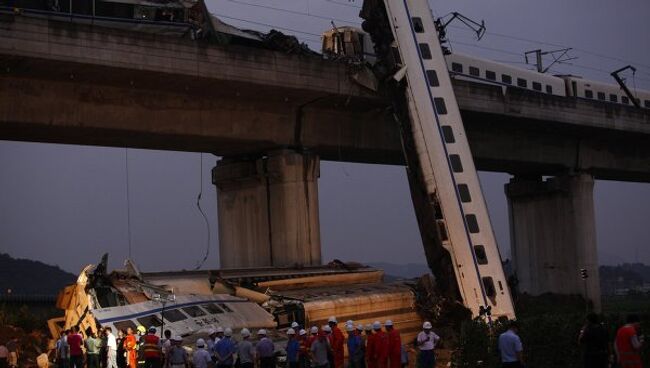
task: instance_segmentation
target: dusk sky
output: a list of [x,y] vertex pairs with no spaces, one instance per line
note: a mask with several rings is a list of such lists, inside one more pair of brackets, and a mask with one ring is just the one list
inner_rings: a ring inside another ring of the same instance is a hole
[[[210,154],[29,143],[0,141],[0,251],[15,257],[36,259],[76,273],[86,264],[97,262],[104,252],[111,253],[111,267],[118,267],[129,254],[127,207],[130,211],[131,255],[143,270],[193,269],[206,252],[207,229],[196,205],[196,196],[203,186],[202,206],[210,221],[210,256],[203,268],[219,268],[215,188],[210,181],[210,171],[218,158]],[[430,2],[435,15],[440,16],[456,10],[476,20],[484,19],[489,32],[478,43],[470,32],[456,24],[448,33],[455,50],[523,67],[523,52],[539,48],[550,50],[562,46],[573,47],[571,65],[556,65],[551,72],[558,74],[573,74],[612,83],[609,72],[631,63],[638,68],[635,78],[628,74],[628,84],[650,91],[650,50],[648,46],[650,3],[646,0],[619,2],[595,0],[528,2],[512,0],[492,1],[435,0]],[[424,263],[423,252],[403,167],[322,162],[319,185],[322,247],[325,262],[334,258],[363,262]],[[650,264],[650,184],[597,181],[594,193],[600,262],[606,264],[641,261]],[[301,31],[295,34],[316,50],[321,46],[317,35],[329,28],[332,18],[337,25],[354,25],[360,21],[357,16],[361,0],[207,0],[211,11],[234,25],[263,31],[283,27],[284,32]],[[502,255],[507,258],[510,254],[507,209],[503,185],[510,179],[507,173],[479,173]],[[127,161],[129,200],[127,204]]]

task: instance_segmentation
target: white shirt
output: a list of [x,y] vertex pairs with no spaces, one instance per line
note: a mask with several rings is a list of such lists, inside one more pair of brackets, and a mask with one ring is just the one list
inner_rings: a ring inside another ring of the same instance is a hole
[[193,366],[196,368],[208,368],[212,361],[210,354],[207,350],[201,348],[194,352],[192,362],[193,360]]
[[117,350],[117,344],[115,336],[111,333],[110,332],[107,336],[107,347],[111,350]]
[[500,335],[498,341],[498,345],[501,355],[502,362],[506,363],[513,362],[519,362],[517,354],[523,351],[522,343],[518,335],[512,330],[508,330]]
[[432,331],[428,333],[421,331],[417,337],[418,346],[420,350],[433,350],[435,347],[435,345],[441,338]]

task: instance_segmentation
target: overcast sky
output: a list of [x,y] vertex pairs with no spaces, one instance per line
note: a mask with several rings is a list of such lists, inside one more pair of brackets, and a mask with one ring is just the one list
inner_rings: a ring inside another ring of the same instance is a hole
[[[37,259],[77,273],[84,264],[96,262],[104,251],[111,253],[112,266],[118,266],[129,253],[129,228],[127,218],[130,211],[131,253],[143,270],[192,269],[206,252],[207,229],[196,206],[196,196],[203,187],[202,206],[210,221],[210,256],[203,268],[218,268],[218,244],[215,190],[210,181],[210,171],[218,158],[206,154],[43,144],[0,141],[0,250],[16,257]],[[449,35],[454,49],[523,67],[523,52],[537,48],[552,49],[562,46],[572,47],[573,65],[558,65],[552,70],[557,73],[569,73],[610,82],[609,72],[632,62],[638,69],[635,79],[630,74],[628,81],[650,91],[650,50],[648,46],[650,3],[644,0],[617,2],[601,0],[552,0],[533,2],[516,0],[482,1],[437,0],[431,2],[435,16],[441,16],[456,10],[472,18],[485,20],[489,33],[477,43],[471,33],[458,25],[450,29]],[[365,262],[382,261],[397,263],[423,262],[423,253],[403,167],[322,162],[319,182],[321,225],[324,260],[336,258]],[[638,261],[650,263],[650,184],[606,182],[598,181],[594,192],[600,261],[607,264]],[[318,34],[329,27],[332,18],[337,25],[357,24],[360,1],[334,0],[244,0],[252,5],[232,0],[208,0],[211,11],[238,26],[260,30],[283,27],[286,33],[294,33],[313,48],[319,48]],[[479,173],[502,255],[507,258],[510,252],[506,202],[503,187],[510,177],[502,173]],[[127,161],[129,200],[127,204]]]

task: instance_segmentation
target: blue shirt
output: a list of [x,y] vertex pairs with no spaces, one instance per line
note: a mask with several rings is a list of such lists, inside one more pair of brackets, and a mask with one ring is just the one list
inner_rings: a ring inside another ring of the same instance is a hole
[[272,357],[274,354],[274,348],[275,350],[273,343],[269,338],[265,337],[264,336],[256,345],[256,351],[259,358],[265,358]]
[[361,337],[358,335],[349,335],[347,344],[348,346],[348,355],[350,359],[354,359],[358,358],[361,352],[360,350],[361,346]]
[[229,365],[233,365],[233,355],[236,349],[234,341],[229,337],[224,337],[218,341],[214,348],[217,354],[218,353],[221,358],[219,361],[219,364]]
[[299,341],[294,338],[289,340],[286,347],[287,359],[288,362],[297,362],[298,360],[298,353],[300,348],[300,344]]
[[517,362],[519,361],[517,353],[523,351],[522,343],[519,337],[512,330],[508,330],[499,336],[498,344],[501,356],[502,363]]

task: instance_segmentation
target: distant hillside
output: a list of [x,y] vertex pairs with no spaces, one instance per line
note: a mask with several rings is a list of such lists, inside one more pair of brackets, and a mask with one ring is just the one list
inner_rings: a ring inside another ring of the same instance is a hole
[[15,259],[7,254],[0,253],[0,295],[5,295],[10,288],[13,295],[57,295],[60,290],[65,286],[76,282],[76,276],[62,270],[58,267],[45,264],[41,262],[24,259]]
[[369,263],[368,265],[372,267],[378,268],[384,270],[386,276],[384,281],[391,281],[397,278],[414,278],[419,277],[430,272],[428,266],[424,264],[416,264],[412,263],[406,264],[378,263]]

